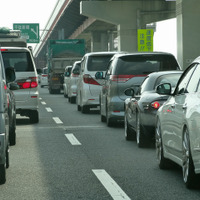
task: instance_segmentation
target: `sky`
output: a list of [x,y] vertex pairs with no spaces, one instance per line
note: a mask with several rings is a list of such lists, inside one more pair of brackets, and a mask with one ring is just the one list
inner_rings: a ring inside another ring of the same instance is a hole
[[[13,28],[13,23],[39,23],[40,25],[40,30],[44,29],[49,18],[58,0],[0,0],[1,10],[0,27],[7,27],[11,29]],[[176,54],[176,19],[169,19],[171,20],[166,20],[161,22],[157,22],[157,29],[155,33],[154,34],[154,51],[164,51],[169,52],[173,54],[177,57]]]
[[0,26],[1,27],[7,27],[11,29],[13,28],[13,23],[39,23],[40,25],[40,29],[44,29],[47,22],[58,0],[0,0],[1,11]]

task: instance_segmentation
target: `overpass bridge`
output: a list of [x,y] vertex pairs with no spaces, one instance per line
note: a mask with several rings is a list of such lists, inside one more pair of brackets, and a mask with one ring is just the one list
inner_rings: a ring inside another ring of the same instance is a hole
[[35,46],[33,52],[36,62],[38,68],[46,66],[46,57],[48,40],[53,39],[85,39],[87,52],[100,51],[113,51],[113,50],[134,52],[137,51],[137,29],[145,29],[147,25],[160,21],[176,17],[177,21],[177,54],[178,60],[182,67],[186,68],[191,61],[198,56],[200,51],[199,38],[200,27],[198,21],[200,18],[200,0],[124,0],[58,0],[58,1],[48,21],[44,30],[41,35],[41,42]]

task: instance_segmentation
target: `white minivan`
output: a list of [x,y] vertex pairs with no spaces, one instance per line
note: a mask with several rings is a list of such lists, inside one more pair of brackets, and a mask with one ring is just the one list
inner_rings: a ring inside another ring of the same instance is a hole
[[38,104],[39,104],[38,100],[39,96],[38,87],[38,77],[34,61],[32,55],[31,50],[28,49],[30,48],[22,47],[2,47],[1,51],[5,67],[6,68],[10,67],[14,67],[16,75],[16,82],[19,86],[20,88],[19,89],[14,91],[15,96],[16,100],[16,112],[22,116],[26,116],[30,118],[30,122],[33,123],[38,123],[39,121]]
[[99,106],[99,96],[101,89],[103,80],[98,80],[94,77],[97,71],[101,71],[106,72],[108,65],[109,62],[113,55],[114,55],[119,52],[92,52],[94,53],[89,53],[85,54],[81,61],[81,65],[80,74],[77,85],[77,98],[76,103],[77,101],[77,107],[78,111],[82,111],[82,113],[88,113],[90,110],[90,108],[95,108]]

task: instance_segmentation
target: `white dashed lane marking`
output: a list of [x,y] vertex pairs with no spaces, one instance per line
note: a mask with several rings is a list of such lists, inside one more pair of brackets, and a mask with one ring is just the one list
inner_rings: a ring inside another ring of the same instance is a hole
[[77,139],[72,133],[67,133],[69,134],[65,134],[65,135],[69,141],[72,145],[81,145],[81,144]]
[[101,169],[96,169],[92,170],[93,172],[97,177],[102,184],[112,197],[115,200],[131,200],[126,194],[118,185],[105,170]]
[[42,105],[46,105],[46,102],[42,101],[41,102]]
[[53,117],[53,120],[58,124],[63,124],[63,122],[57,117]]
[[46,107],[47,112],[53,112],[51,108],[50,107]]

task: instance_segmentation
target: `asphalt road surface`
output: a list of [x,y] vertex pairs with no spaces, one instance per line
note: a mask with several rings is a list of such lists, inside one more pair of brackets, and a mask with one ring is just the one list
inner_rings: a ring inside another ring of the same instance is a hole
[[28,118],[17,116],[17,145],[10,147],[10,166],[7,170],[7,179],[6,184],[0,186],[0,200],[87,200],[158,200],[196,200],[200,199],[200,189],[190,190],[186,189],[182,179],[182,170],[178,167],[168,170],[159,170],[154,147],[142,149],[138,148],[135,141],[126,141],[124,135],[124,127],[118,126],[110,128],[100,121],[100,116],[98,110],[93,109],[90,114],[83,114],[77,110],[76,104],[69,103],[67,98],[64,98],[63,94],[55,95],[48,94],[48,89],[45,87],[40,89],[39,111],[40,115],[40,120],[38,124],[30,124]]

